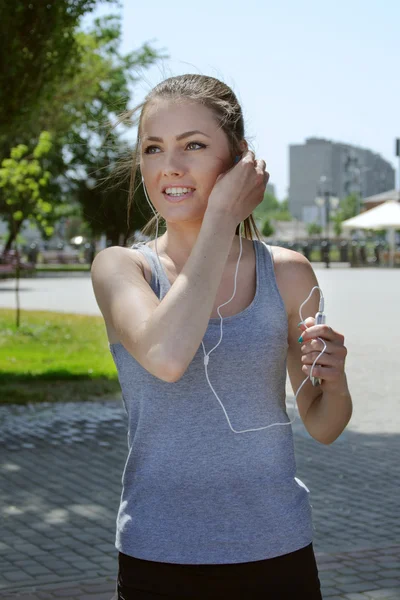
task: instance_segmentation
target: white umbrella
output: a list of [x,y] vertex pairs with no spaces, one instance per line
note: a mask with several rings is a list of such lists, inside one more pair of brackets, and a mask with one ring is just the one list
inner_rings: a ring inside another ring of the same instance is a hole
[[348,229],[372,229],[374,230],[387,229],[389,233],[390,261],[390,266],[394,266],[395,244],[395,233],[396,229],[400,229],[400,203],[396,201],[389,201],[347,220],[342,222],[342,227]]

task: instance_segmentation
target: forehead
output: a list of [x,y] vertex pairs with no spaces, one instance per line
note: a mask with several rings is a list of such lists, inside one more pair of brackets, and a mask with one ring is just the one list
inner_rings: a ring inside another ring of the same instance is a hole
[[183,132],[194,130],[200,130],[209,135],[216,134],[222,131],[219,126],[216,117],[211,109],[197,102],[185,100],[167,99],[154,99],[145,109],[141,125],[141,134],[143,137],[153,135],[161,137],[171,135],[178,135]]

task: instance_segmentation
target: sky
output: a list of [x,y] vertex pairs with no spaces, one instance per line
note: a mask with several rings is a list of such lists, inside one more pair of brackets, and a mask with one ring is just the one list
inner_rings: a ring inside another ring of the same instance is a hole
[[[309,137],[320,137],[367,148],[379,154],[398,169],[399,160],[395,155],[395,138],[400,136],[400,0],[242,0],[200,0],[150,0],[139,2],[122,0],[123,30],[122,52],[137,50],[146,41],[170,56],[151,68],[141,71],[142,80],[134,87],[133,104],[140,103],[152,87],[167,77],[187,73],[199,73],[219,78],[232,87],[242,105],[246,131],[257,157],[266,161],[271,183],[275,185],[277,197],[281,200],[287,196],[289,183],[289,144],[301,144]],[[110,5],[99,6],[93,16],[111,13]]]

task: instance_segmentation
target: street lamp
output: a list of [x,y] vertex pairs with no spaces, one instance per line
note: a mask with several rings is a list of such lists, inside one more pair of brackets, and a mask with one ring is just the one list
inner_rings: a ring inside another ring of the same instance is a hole
[[320,176],[320,186],[318,191],[318,195],[315,199],[315,203],[321,208],[325,207],[326,240],[326,249],[325,256],[326,268],[330,268],[330,246],[329,233],[330,211],[334,212],[338,207],[340,200],[336,197],[331,194],[331,192],[324,188],[324,184],[328,178],[325,176]]
[[356,175],[355,180],[358,188],[357,195],[357,215],[360,214],[361,207],[361,203],[363,198],[363,174],[373,169],[370,167],[361,166],[363,167],[355,167],[353,170]]

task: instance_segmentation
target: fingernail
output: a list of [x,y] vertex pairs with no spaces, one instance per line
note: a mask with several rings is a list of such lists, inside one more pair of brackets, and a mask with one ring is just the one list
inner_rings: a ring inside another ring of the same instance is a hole
[[299,343],[302,343],[303,341],[303,339],[301,335],[298,340]]
[[298,327],[300,327],[303,323],[303,321],[300,321],[297,326]]

